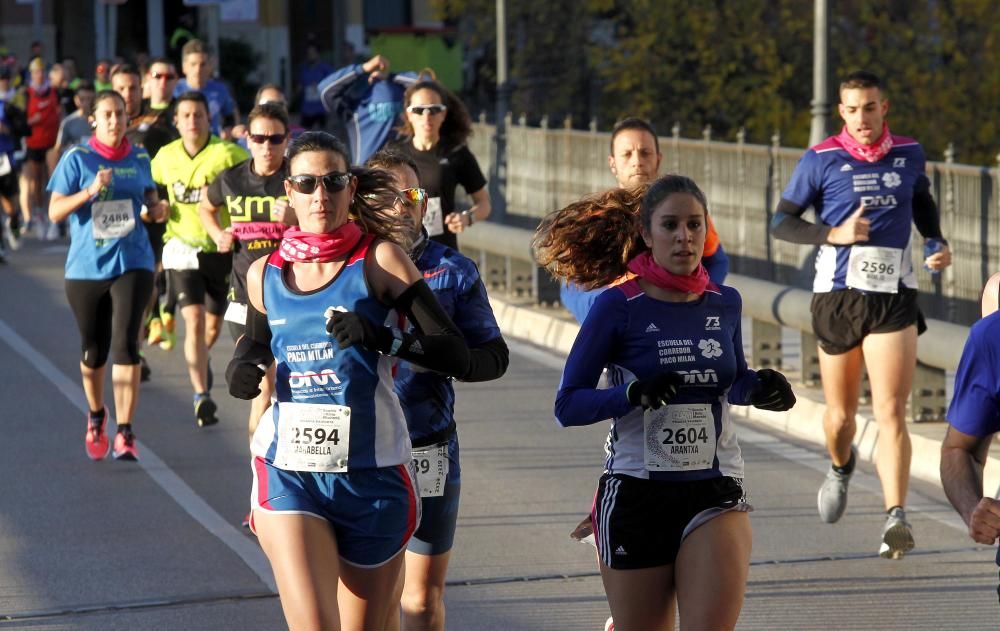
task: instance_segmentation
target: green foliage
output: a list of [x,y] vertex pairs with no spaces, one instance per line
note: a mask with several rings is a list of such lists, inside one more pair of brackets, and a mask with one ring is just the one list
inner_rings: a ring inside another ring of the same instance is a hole
[[[510,76],[514,84],[513,111],[534,120],[546,113],[555,121],[569,114],[578,128],[595,116],[603,129],[627,114],[647,117],[665,134],[677,120],[684,136],[697,137],[705,125],[711,125],[715,139],[732,139],[739,128],[745,128],[748,142],[767,143],[777,129],[785,146],[806,146],[809,134],[812,96],[813,0],[556,0],[507,0]],[[929,160],[940,160],[949,142],[954,142],[959,162],[995,165],[1000,144],[1000,27],[994,0],[839,0],[830,3],[831,132],[842,126],[836,110],[838,78],[855,69],[869,69],[885,79],[890,103],[889,121],[894,133],[916,137],[924,144]],[[442,16],[459,21],[465,48],[485,51],[478,63],[481,81],[494,81],[495,7],[494,0],[431,0]],[[469,97],[488,101],[492,94],[480,93]]]

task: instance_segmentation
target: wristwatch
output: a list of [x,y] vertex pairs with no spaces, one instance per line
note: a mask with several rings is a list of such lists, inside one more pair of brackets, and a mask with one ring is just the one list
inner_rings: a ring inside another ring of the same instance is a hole
[[467,221],[466,226],[472,226],[476,219],[475,215],[472,210],[466,210],[461,213],[463,220]]

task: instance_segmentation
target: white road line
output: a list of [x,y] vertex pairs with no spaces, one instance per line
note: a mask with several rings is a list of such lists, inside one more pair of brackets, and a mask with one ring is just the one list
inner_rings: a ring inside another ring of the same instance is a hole
[[[171,497],[196,521],[233,551],[260,579],[272,593],[277,593],[276,584],[267,559],[257,544],[230,524],[199,496],[148,447],[137,440],[142,455],[137,464]],[[60,372],[58,368],[34,348],[2,320],[0,320],[0,338],[55,386],[81,414],[88,414],[86,398],[81,386]]]
[[[775,436],[757,431],[748,427],[747,421],[737,423],[737,433],[740,441],[760,448],[791,461],[824,474],[829,470],[829,461],[824,454],[811,451],[786,442]],[[917,512],[928,518],[965,533],[967,528],[961,518],[948,507],[937,501],[910,489],[907,513]],[[565,362],[565,358],[550,351],[510,338],[505,338],[509,349],[524,358],[542,365],[562,372]],[[851,488],[861,488],[878,496],[882,495],[881,485],[877,477],[869,475],[858,469],[851,480]]]

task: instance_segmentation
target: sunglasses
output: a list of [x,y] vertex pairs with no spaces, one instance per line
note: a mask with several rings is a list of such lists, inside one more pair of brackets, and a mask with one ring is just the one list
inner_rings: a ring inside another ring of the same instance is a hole
[[411,207],[421,207],[427,198],[427,194],[424,188],[409,188],[398,191],[397,198],[403,205]]
[[350,181],[351,173],[337,172],[332,172],[322,176],[306,175],[301,175],[289,176],[287,180],[293,189],[300,193],[308,195],[312,194],[321,180],[324,189],[329,193],[334,193],[344,190]]
[[257,144],[264,144],[266,141],[273,145],[277,145],[283,143],[288,136],[285,134],[273,134],[269,135],[259,134],[252,134],[253,133],[247,135],[251,141]]
[[172,73],[159,73],[153,72],[155,73],[151,73],[151,77],[155,80],[165,79],[169,81],[177,78],[177,75]]
[[432,115],[436,115],[443,112],[448,108],[442,104],[431,104],[429,105],[412,105],[406,108],[408,112],[418,116],[422,116],[426,113]]

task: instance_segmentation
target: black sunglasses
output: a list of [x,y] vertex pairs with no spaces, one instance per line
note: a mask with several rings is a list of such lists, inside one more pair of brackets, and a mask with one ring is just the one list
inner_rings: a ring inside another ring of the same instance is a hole
[[269,135],[257,134],[248,134],[249,139],[256,144],[263,144],[269,141],[271,145],[276,145],[280,144],[286,140],[286,134],[273,134]]
[[310,195],[315,191],[318,184],[321,180],[324,189],[329,193],[333,193],[341,191],[346,188],[350,180],[350,173],[338,172],[332,172],[322,176],[308,175],[301,175],[289,176],[287,180],[295,191],[303,194]]

